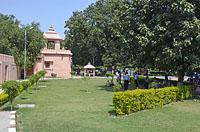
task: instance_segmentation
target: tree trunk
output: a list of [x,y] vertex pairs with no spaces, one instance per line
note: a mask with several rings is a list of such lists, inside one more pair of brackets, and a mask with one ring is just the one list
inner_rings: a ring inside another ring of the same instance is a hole
[[181,70],[179,71],[178,72],[178,81],[177,85],[183,85],[184,78],[185,72]]
[[13,102],[11,98],[10,103],[11,106],[10,107],[12,112],[13,108]]

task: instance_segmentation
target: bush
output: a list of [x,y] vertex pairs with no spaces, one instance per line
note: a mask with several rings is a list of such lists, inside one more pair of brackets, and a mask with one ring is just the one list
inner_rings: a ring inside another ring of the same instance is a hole
[[24,90],[28,90],[29,87],[31,87],[31,82],[28,80],[26,81],[21,82],[21,86],[22,85]]
[[191,85],[187,86],[179,86],[179,87],[178,91],[179,89],[178,96],[178,100],[180,100],[180,101],[185,99],[192,98],[194,95],[194,91],[195,91],[193,86],[189,86]]
[[40,71],[30,77],[29,80],[25,81],[24,81],[20,83],[16,81],[8,81],[2,84],[2,87],[5,92],[0,94],[0,105],[1,105],[8,101],[8,99],[11,103],[11,107],[12,107],[12,103],[15,97],[25,90],[27,90],[30,86],[35,84],[36,83],[37,83],[40,78],[45,76],[46,72],[43,70],[44,71]]
[[30,76],[29,80],[32,86],[33,85],[36,83],[36,77],[37,76],[33,75],[31,76]]
[[132,76],[130,76],[130,82],[133,86],[135,84],[134,77]]
[[118,85],[116,85],[112,87],[114,92],[117,92],[122,90],[123,88],[124,87],[120,84]]
[[32,75],[33,76],[30,76],[29,80],[31,84],[32,85],[33,85],[38,82],[40,78],[44,77],[46,73],[47,72],[43,70],[38,72],[37,73]]
[[46,72],[45,70],[42,70],[36,73],[37,74],[41,77],[40,78],[45,76]]
[[8,94],[8,98],[11,104],[11,111],[12,109],[12,104],[15,97],[20,94],[21,91],[22,93],[23,89],[22,85],[20,85],[20,83],[16,81],[8,81],[4,83],[3,82],[2,87],[6,94]]
[[23,92],[24,88],[23,85],[19,83],[18,86],[18,94],[16,95],[18,95]]
[[174,87],[167,87],[159,89],[150,89],[146,90],[140,89],[130,91],[122,92],[118,92],[114,93],[113,102],[116,114],[119,115],[128,114],[134,112],[135,112],[146,109],[150,109],[158,107],[162,107],[164,105],[172,102],[181,100],[186,99],[192,98],[193,96],[193,88],[192,86],[188,86],[176,87],[172,86]]
[[0,94],[0,106],[7,102],[8,100],[8,94],[7,94],[4,92]]

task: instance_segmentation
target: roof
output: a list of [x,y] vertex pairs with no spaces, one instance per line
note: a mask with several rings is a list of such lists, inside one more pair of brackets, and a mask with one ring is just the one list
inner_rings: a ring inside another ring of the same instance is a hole
[[89,63],[85,66],[84,65],[84,69],[95,69],[95,67]]
[[53,26],[50,26],[48,30],[49,31],[43,34],[44,38],[49,39],[59,40],[63,40],[55,30]]

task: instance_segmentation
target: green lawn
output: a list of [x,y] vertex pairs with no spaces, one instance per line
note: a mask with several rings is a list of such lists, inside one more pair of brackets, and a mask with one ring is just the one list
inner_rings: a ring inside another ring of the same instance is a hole
[[42,82],[38,85],[43,86],[48,86],[46,87],[42,87],[37,90],[31,90],[27,93],[25,92],[20,96],[16,99],[15,104],[22,103],[32,103],[36,104],[36,108],[23,108],[17,110],[19,131],[28,132],[199,132],[200,128],[200,102],[188,101],[171,104],[162,108],[152,109],[134,113],[128,116],[119,117],[115,117],[112,113],[113,109],[112,102],[113,93],[104,87],[106,80],[102,79],[92,79],[86,80],[80,79],[74,80],[53,80],[45,82]]

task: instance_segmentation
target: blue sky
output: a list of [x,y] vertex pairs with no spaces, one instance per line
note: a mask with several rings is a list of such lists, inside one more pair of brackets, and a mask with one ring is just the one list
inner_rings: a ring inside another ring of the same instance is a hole
[[91,4],[95,2],[97,0],[0,0],[0,13],[6,14],[13,15],[19,20],[20,20],[21,24],[29,24],[34,21],[40,23],[40,27],[43,32],[47,32],[49,25],[54,25],[55,29],[59,33],[61,37],[64,37],[64,33],[65,29],[64,30],[65,21],[69,19],[72,14],[73,11],[78,11],[82,10],[86,8]]

